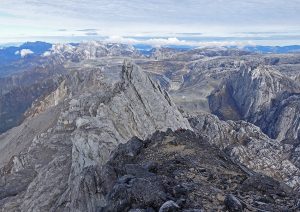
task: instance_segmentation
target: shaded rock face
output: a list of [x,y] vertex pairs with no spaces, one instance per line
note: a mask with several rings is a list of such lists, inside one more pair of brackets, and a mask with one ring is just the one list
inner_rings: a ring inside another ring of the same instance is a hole
[[298,140],[299,126],[299,102],[297,97],[300,92],[300,86],[293,80],[283,75],[271,68],[264,66],[260,66],[253,68],[250,66],[244,65],[239,72],[226,82],[209,97],[210,108],[213,113],[217,115],[222,119],[227,120],[239,120],[241,119],[253,123],[258,126],[271,137],[279,140],[290,139]]
[[[265,210],[269,211],[292,210],[299,208],[297,201],[297,194],[290,188],[269,177],[255,173],[249,175],[246,168],[243,169],[232,162],[226,154],[189,130],[178,130],[174,133],[170,129],[166,132],[156,132],[148,139],[144,141],[137,138],[131,139],[128,143],[120,145],[113,153],[111,159],[102,167],[90,167],[86,169],[87,177],[80,182],[86,191],[97,187],[95,192],[102,195],[103,204],[99,211],[227,211],[239,211],[248,210],[252,211]],[[80,195],[85,194],[80,191]]]
[[[93,211],[103,202],[100,195],[95,192],[85,190],[84,186],[79,182],[83,180],[90,181],[94,179],[86,177],[89,172],[86,167],[103,165],[108,159],[111,151],[119,144],[125,142],[135,135],[143,139],[156,130],[176,129],[181,128],[191,129],[187,120],[183,118],[166,92],[162,91],[151,79],[140,71],[138,67],[124,63],[120,82],[114,85],[107,85],[100,70],[94,69],[82,71],[75,71],[66,76],[65,80],[54,93],[46,97],[43,104],[38,104],[31,110],[30,117],[36,119],[51,109],[59,112],[55,123],[41,134],[36,134],[35,138],[15,156],[11,155],[11,161],[1,169],[0,182],[3,182],[1,189],[0,207],[4,211]],[[93,185],[93,191],[97,191],[99,185]],[[21,177],[24,183],[17,181]]]
[[18,125],[22,122],[24,118],[24,114],[27,109],[31,107],[32,103],[38,98],[42,96],[46,95],[50,93],[56,89],[59,83],[59,79],[57,80],[47,80],[42,83],[37,83],[25,88],[21,86],[15,88],[4,95],[0,95],[0,134],[8,130],[9,129]]
[[62,81],[62,77],[65,73],[65,68],[59,63],[53,59],[47,59],[45,60],[40,58],[35,60],[32,65],[30,62],[24,64],[25,67],[19,67],[19,73],[11,75],[6,77],[0,78],[0,134],[10,129],[19,125],[26,117],[25,112],[31,107],[33,102],[38,101],[51,93],[56,90],[59,85]]
[[300,93],[284,93],[273,101],[269,110],[261,119],[257,121],[257,125],[272,138],[285,142],[297,141],[295,143],[300,143]]
[[232,160],[252,170],[269,176],[285,183],[296,190],[299,190],[300,186],[300,171],[299,167],[290,157],[294,145],[283,145],[278,141],[271,139],[260,130],[260,128],[250,123],[243,121],[227,121],[227,122],[219,120],[216,116],[204,113],[196,117],[189,118],[190,123],[196,134],[206,139],[210,143],[217,146],[226,152],[226,154],[230,156]]

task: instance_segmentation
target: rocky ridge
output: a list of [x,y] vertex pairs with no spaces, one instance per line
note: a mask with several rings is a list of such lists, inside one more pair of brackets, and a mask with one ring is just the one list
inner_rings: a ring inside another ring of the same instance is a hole
[[[84,191],[91,191],[98,192],[104,196],[103,207],[98,211],[183,211],[187,212],[213,211],[291,211],[298,210],[300,205],[297,199],[297,194],[292,189],[269,177],[256,173],[237,165],[223,152],[189,130],[178,130],[174,132],[169,130],[165,132],[157,132],[144,141],[134,138],[125,144],[119,145],[106,165],[102,167],[87,168],[85,177],[81,182]],[[81,197],[86,198],[85,194],[81,192]]]
[[71,63],[79,65],[82,61],[94,60],[102,58],[119,57],[123,59],[127,57],[134,58],[139,58],[143,56],[132,46],[121,44],[106,44],[99,42],[87,42],[76,45],[74,44],[56,44],[43,54],[32,58],[27,58],[21,59],[10,65],[13,67],[3,67],[2,69],[10,73],[7,76],[0,78],[0,105],[0,117],[2,121],[0,124],[0,134],[11,128],[19,125],[24,120],[24,114],[31,106],[34,101],[39,101],[52,92],[58,87],[61,82],[61,76],[65,74],[69,71],[68,65]]
[[[1,169],[1,193],[0,204],[3,211],[19,210],[24,211],[62,211],[69,210],[74,211],[91,210],[101,204],[101,200],[96,193],[92,199],[82,199],[77,195],[81,189],[79,183],[85,167],[105,164],[108,159],[111,151],[119,144],[125,142],[135,135],[144,139],[150,134],[157,130],[185,128],[191,129],[187,120],[183,118],[168,95],[147,76],[140,71],[138,67],[126,63],[123,67],[121,82],[112,87],[105,84],[100,71],[94,69],[83,72],[73,72],[66,80],[65,85],[68,89],[68,94],[55,106],[49,108],[59,112],[56,123],[41,134],[37,134],[27,148],[20,150],[19,154],[11,155],[11,161]],[[41,116],[36,113],[36,117]]]

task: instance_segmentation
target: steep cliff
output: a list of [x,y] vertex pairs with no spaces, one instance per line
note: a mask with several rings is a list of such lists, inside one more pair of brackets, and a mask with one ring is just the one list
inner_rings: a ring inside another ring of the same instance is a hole
[[272,68],[265,66],[252,67],[248,65],[242,66],[240,71],[235,74],[221,85],[220,88],[214,91],[209,98],[210,108],[213,113],[226,120],[239,120],[241,119],[252,123],[262,128],[263,131],[273,138],[280,140],[292,138],[296,140],[298,139],[299,127],[299,102],[297,97],[300,92],[300,85],[295,81],[283,75],[276,70]]
[[58,87],[62,80],[62,76],[66,73],[66,71],[62,64],[54,58],[50,59],[51,58],[36,58],[34,62],[24,62],[23,67],[20,65],[18,68],[19,72],[12,75],[6,77],[0,78],[0,134],[11,128],[19,125],[25,118],[24,113],[31,107],[32,103],[38,99],[43,98],[53,92]]

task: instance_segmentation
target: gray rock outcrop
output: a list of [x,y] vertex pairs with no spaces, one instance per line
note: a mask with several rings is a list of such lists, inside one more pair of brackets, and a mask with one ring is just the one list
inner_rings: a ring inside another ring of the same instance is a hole
[[300,188],[300,170],[290,159],[290,152],[294,145],[283,145],[278,141],[271,139],[260,130],[260,128],[250,123],[243,121],[222,121],[213,115],[204,113],[189,119],[191,125],[196,133],[200,136],[204,138],[210,143],[217,146],[228,154],[233,161],[256,172],[262,173],[283,182],[297,190]]

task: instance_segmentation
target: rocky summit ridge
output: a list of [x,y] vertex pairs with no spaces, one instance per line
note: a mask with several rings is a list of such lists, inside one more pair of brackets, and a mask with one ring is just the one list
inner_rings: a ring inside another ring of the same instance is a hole
[[101,168],[86,170],[86,177],[81,181],[85,191],[93,188],[93,186],[97,188],[99,193],[104,195],[104,206],[98,211],[183,211],[187,212],[214,211],[293,211],[299,209],[298,194],[283,184],[267,176],[253,172],[245,167],[239,166],[217,147],[208,143],[206,139],[198,136],[191,131],[182,129],[177,131],[157,132],[144,141],[137,138],[131,139],[128,143],[120,145],[114,152],[111,158],[105,166]]
[[[103,165],[109,158],[110,152],[119,144],[125,142],[135,135],[143,139],[157,130],[165,130],[169,128],[175,130],[179,128],[191,129],[188,122],[180,113],[166,92],[165,92],[136,66],[126,62],[123,66],[121,81],[113,86],[105,84],[100,70],[91,70],[83,72],[73,72],[58,89],[65,90],[58,100],[56,95],[51,95],[43,100],[49,103],[49,108],[45,107],[41,110],[32,109],[36,114],[30,118],[36,120],[52,110],[51,115],[56,115],[51,126],[42,133],[37,133],[32,140],[18,152],[13,152],[8,163],[1,168],[0,182],[1,188],[0,204],[2,211],[63,211],[67,210],[74,211],[84,208],[91,210],[102,202],[94,202],[93,198],[86,200],[79,198],[78,193],[81,188],[79,183],[85,168],[90,166]],[[10,139],[10,131],[5,135],[9,140],[7,146],[1,147],[0,151],[4,151],[19,140]],[[46,123],[54,117],[46,116],[42,123]],[[18,134],[26,133],[21,124]],[[25,122],[26,128],[30,128],[30,122]],[[98,200],[96,193],[94,198]],[[62,93],[56,91],[53,93]],[[27,133],[35,133],[31,131]]]

